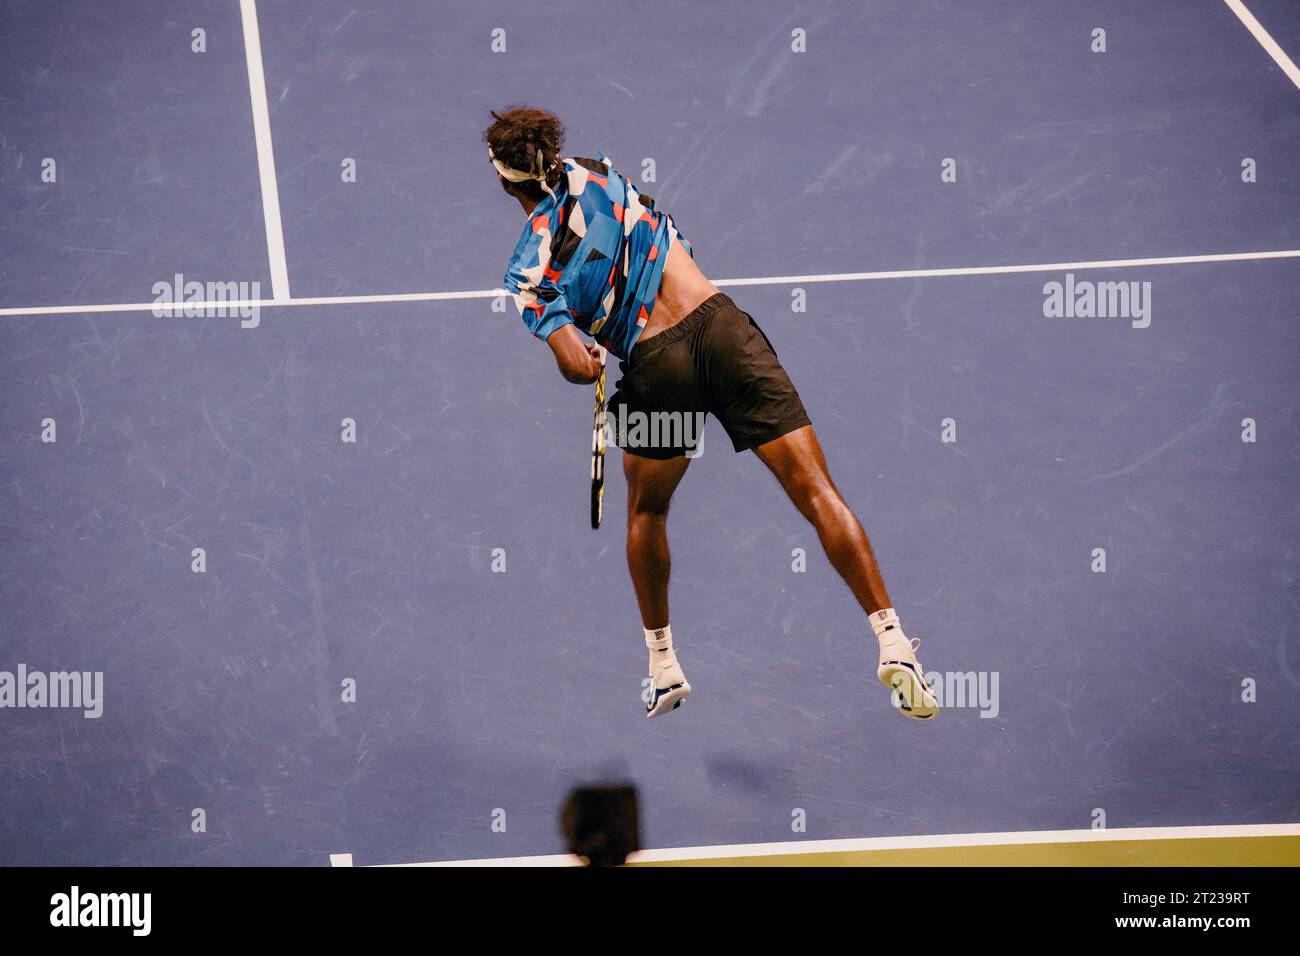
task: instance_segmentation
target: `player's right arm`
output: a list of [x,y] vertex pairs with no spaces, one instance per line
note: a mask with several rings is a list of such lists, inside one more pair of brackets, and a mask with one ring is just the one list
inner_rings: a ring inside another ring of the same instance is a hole
[[602,365],[599,347],[583,340],[572,323],[558,327],[546,340],[555,355],[556,362],[562,376],[568,381],[575,384],[591,384],[598,379]]
[[568,381],[578,384],[590,384],[598,378],[601,366],[598,348],[582,340],[573,324],[573,316],[564,294],[556,284],[561,270],[552,267],[550,222],[548,216],[542,215],[531,220],[530,227],[518,243],[505,276],[504,285],[515,301],[525,325],[533,335],[545,341],[551,348],[562,376]]

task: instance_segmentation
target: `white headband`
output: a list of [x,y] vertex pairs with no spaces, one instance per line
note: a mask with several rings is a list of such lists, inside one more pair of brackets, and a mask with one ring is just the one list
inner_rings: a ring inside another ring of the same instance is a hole
[[546,176],[543,151],[537,150],[535,154],[535,171],[527,172],[511,168],[496,158],[490,146],[488,152],[491,162],[502,177],[511,182],[538,181],[542,189],[547,193],[553,195],[552,191],[546,181]]

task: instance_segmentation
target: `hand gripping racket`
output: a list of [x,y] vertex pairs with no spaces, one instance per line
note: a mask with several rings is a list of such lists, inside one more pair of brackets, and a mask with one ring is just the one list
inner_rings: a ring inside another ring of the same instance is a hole
[[606,352],[603,346],[600,350],[601,369],[596,383],[592,440],[591,483],[590,516],[592,529],[599,529],[603,513],[604,463],[606,447],[606,429],[605,363]]

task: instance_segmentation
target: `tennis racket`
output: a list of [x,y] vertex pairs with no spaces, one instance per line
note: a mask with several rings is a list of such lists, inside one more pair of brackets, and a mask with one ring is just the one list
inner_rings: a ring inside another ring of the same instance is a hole
[[590,518],[592,529],[599,529],[603,513],[604,463],[606,447],[606,429],[605,363],[606,351],[602,346],[600,350],[601,368],[596,384],[592,441]]

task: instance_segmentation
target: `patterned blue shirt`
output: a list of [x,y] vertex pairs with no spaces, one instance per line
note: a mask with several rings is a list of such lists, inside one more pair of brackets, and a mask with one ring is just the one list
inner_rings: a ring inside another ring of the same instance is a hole
[[627,358],[652,312],[671,244],[679,243],[693,256],[690,244],[681,235],[668,213],[653,210],[653,199],[640,193],[601,153],[599,161],[581,158],[563,158],[565,173],[551,195],[547,195],[532,212],[517,243],[505,276],[504,288],[513,295],[527,329],[543,340],[562,325],[572,323],[622,360]]

